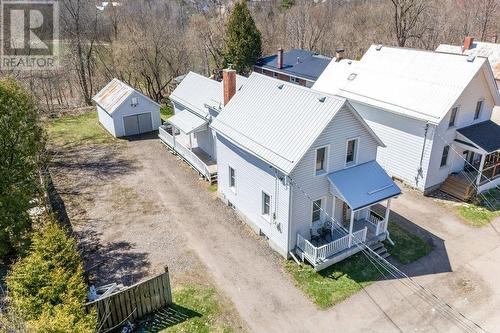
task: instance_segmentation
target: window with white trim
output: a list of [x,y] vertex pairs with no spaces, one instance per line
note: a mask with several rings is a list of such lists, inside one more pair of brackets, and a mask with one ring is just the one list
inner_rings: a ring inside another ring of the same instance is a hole
[[359,140],[355,139],[352,139],[347,141],[346,158],[346,165],[351,165],[356,164],[357,146],[358,146],[357,141]]
[[229,166],[229,186],[234,192],[236,188],[236,182],[235,169]]
[[316,155],[315,170],[317,175],[320,174],[327,172],[326,168],[327,148],[323,147],[321,148],[316,149]]
[[136,97],[132,97],[131,100],[131,106],[136,107],[138,104],[138,98]]
[[440,167],[443,167],[447,165],[449,152],[450,147],[451,146],[447,145],[443,148],[442,159],[441,157]]
[[290,82],[293,83],[298,84],[300,83],[300,79],[299,78],[290,76]]
[[320,220],[321,218],[322,203],[322,199],[317,199],[319,200],[314,200],[312,204],[312,222],[316,222]]
[[267,218],[269,218],[270,214],[271,200],[270,196],[267,193],[263,192],[262,193],[262,215]]
[[449,128],[455,126],[456,119],[458,111],[458,107],[453,107],[451,111],[449,122]]
[[480,116],[484,101],[483,100],[479,100],[476,105],[475,113],[474,116],[474,120],[478,119]]

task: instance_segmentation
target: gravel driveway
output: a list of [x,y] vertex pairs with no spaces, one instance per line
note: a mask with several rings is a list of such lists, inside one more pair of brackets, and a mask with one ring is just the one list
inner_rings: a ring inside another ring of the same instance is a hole
[[[441,317],[409,290],[395,280],[377,282],[335,307],[325,311],[318,310],[293,284],[290,278],[282,269],[282,259],[269,249],[268,245],[240,222],[233,212],[206,189],[207,184],[197,178],[197,174],[174,156],[152,135],[122,143],[115,153],[121,171],[101,177],[76,167],[72,178],[81,192],[88,193],[88,202],[82,204],[87,219],[75,224],[75,232],[103,259],[90,268],[99,282],[109,281],[120,276],[129,276],[125,282],[136,281],[148,274],[159,271],[167,262],[175,279],[201,262],[209,271],[218,288],[232,300],[236,309],[251,331],[259,332],[407,332],[460,331]],[[494,283],[494,277],[500,274],[500,237],[488,228],[474,229],[467,227],[450,214],[447,208],[411,191],[405,191],[404,195],[393,203],[395,213],[406,223],[432,241],[437,247],[436,251],[405,269],[418,281],[431,288],[461,310],[493,331],[500,326],[499,317],[495,309],[500,308],[500,294]],[[67,171],[69,167],[59,166]]]

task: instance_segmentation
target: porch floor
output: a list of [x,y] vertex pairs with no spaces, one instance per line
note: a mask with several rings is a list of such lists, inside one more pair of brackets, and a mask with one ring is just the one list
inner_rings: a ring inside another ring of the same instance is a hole
[[200,148],[198,147],[194,147],[193,149],[192,147],[192,152],[204,163],[205,163],[210,173],[216,173],[217,171],[217,162],[210,157],[207,153]]
[[[346,236],[346,233],[342,230],[334,229],[331,236],[329,235],[322,237],[317,238],[310,241],[314,246],[318,247],[322,246]],[[361,230],[367,227],[367,234],[366,239],[369,240],[375,237],[376,227],[365,219],[361,219],[359,220],[355,220],[353,226],[353,233],[357,231]],[[346,228],[349,229],[348,225]]]

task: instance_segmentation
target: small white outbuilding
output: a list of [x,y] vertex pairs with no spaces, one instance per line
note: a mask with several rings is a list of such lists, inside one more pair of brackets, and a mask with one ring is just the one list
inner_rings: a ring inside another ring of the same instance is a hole
[[113,136],[117,137],[130,136],[150,132],[157,129],[161,126],[160,109],[160,105],[132,87],[115,78],[110,82],[92,98],[96,105],[99,120],[103,127],[107,129]]

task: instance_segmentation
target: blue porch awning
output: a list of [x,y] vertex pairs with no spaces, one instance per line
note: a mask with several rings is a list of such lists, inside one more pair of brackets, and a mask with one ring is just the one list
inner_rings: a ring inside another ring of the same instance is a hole
[[348,204],[352,210],[357,210],[396,196],[401,195],[401,190],[394,182],[380,165],[375,161],[371,161],[359,165],[331,173],[327,176],[333,189],[332,192],[336,194]]

